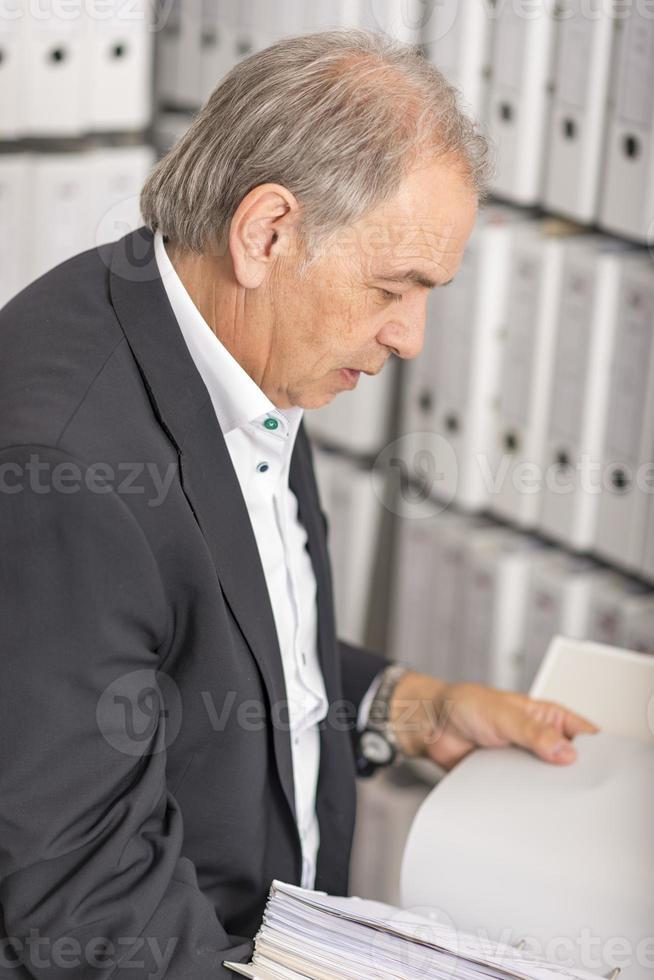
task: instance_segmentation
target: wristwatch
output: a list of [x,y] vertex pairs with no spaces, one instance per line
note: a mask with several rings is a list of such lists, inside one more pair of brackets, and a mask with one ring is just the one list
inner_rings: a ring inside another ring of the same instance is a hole
[[372,701],[365,727],[359,736],[357,746],[357,770],[359,775],[363,777],[371,776],[378,768],[392,764],[401,751],[390,721],[390,707],[395,689],[399,681],[407,672],[407,668],[397,663],[385,669]]

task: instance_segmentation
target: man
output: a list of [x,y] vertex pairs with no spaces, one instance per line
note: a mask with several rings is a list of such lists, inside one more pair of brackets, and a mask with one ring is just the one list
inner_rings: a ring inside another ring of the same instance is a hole
[[204,980],[228,976],[223,960],[248,960],[272,878],[344,893],[354,815],[355,750],[369,766],[376,756],[365,736],[451,767],[476,745],[521,744],[554,764],[573,761],[572,736],[593,726],[561,708],[471,685],[457,685],[390,667],[375,655],[336,642],[324,526],[301,414],[355,385],[360,372],[377,373],[390,356],[415,357],[422,346],[427,294],[454,277],[475,219],[485,166],[485,148],[441,76],[412,52],[364,34],[336,33],[285,41],[243,63],[219,86],[182,141],[154,170],[142,194],[146,228],[71,260],[38,280],[8,305],[0,318],[3,346],[0,423],[2,649],[4,669],[0,700],[0,900],[4,919],[3,976]]

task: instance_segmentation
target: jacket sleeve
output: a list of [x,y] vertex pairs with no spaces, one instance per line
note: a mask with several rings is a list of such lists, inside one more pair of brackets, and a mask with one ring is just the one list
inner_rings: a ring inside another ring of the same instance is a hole
[[346,702],[354,706],[354,718],[358,715],[362,700],[373,682],[384,669],[389,666],[390,662],[380,655],[360,647],[355,646],[340,640],[339,645],[343,683],[343,695]]
[[[252,951],[251,938],[228,935],[213,906],[199,888],[193,863],[183,856],[182,813],[166,784],[166,752],[182,721],[173,679],[158,673],[159,653],[169,631],[169,614],[155,560],[135,518],[115,491],[100,492],[83,465],[56,450],[29,447],[0,452],[0,652],[3,670],[0,685],[0,909],[4,917],[4,939],[0,914],[0,976],[9,965],[12,976],[56,980],[146,980],[223,980],[234,975],[221,965],[224,960],[247,961]],[[28,464],[36,458],[41,469],[36,475]]]

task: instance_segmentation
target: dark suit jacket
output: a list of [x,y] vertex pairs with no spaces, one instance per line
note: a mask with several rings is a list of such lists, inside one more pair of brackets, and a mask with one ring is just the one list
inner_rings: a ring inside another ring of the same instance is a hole
[[[245,503],[206,389],[190,357],[157,273],[151,232],[141,229],[116,243],[78,255],[36,281],[0,312],[0,657],[0,975],[10,977],[208,980],[233,975],[221,966],[224,959],[248,959],[272,878],[299,883],[302,854],[295,822],[290,738],[285,721],[285,688],[272,611]],[[384,661],[336,641],[325,531],[306,434],[300,430],[290,472],[318,583],[319,656],[332,709],[322,731],[317,807],[321,835],[316,888],[345,894],[355,807],[355,771],[352,734],[357,704]]]

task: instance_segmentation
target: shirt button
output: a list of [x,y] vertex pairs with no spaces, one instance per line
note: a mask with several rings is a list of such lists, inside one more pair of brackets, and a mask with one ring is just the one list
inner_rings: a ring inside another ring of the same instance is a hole
[[257,468],[257,472],[261,473],[265,473],[269,471],[270,467],[268,463],[264,462],[262,462],[258,464]]
[[276,431],[279,427],[279,422],[274,418],[267,418],[264,423],[265,428],[271,431]]
[[307,663],[307,657],[305,652],[302,652],[301,656],[303,665],[307,666],[306,665]]

